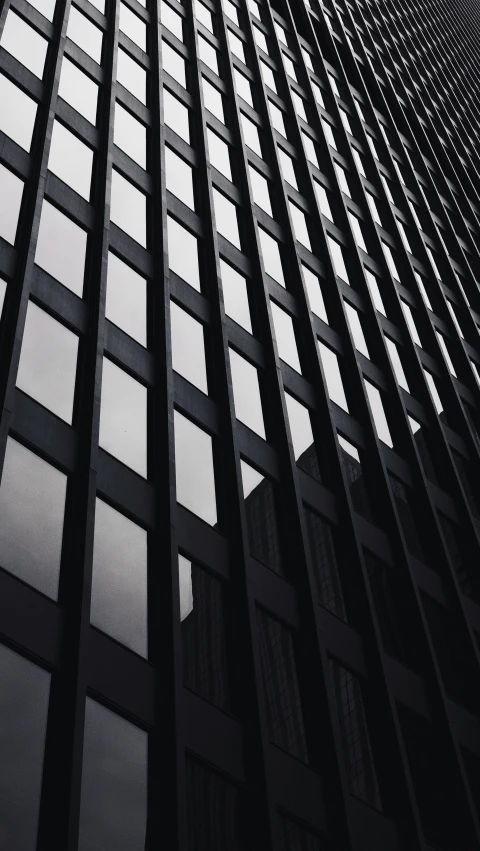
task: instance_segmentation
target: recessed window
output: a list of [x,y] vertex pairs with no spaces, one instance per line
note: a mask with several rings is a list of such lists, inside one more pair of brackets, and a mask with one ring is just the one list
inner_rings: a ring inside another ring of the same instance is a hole
[[17,176],[0,164],[0,237],[4,239],[11,244],[14,244],[16,235],[18,221],[23,194],[24,184]]
[[175,446],[176,489],[177,501],[213,527],[217,524],[217,513],[212,441],[212,437],[177,411],[174,411]]
[[279,574],[283,574],[276,494],[272,481],[241,459],[241,470],[250,553],[254,558],[263,563]]
[[442,402],[437,388],[435,382],[433,375],[428,371],[424,368],[424,373],[427,384],[437,413],[439,415],[444,411],[444,407]]
[[361,154],[359,152],[356,148],[352,147],[352,154],[359,173],[366,178],[366,174]]
[[245,143],[250,149],[260,157],[262,157],[262,152],[259,134],[257,126],[241,112],[240,117],[243,135]]
[[215,213],[217,232],[239,249],[241,249],[241,245],[238,225],[237,210],[236,206],[221,193],[217,189],[213,188],[213,197]]
[[396,266],[391,248],[384,242],[382,240],[382,245],[389,270],[392,277],[398,281],[400,281],[400,277]]
[[392,448],[393,444],[384,408],[381,394],[377,387],[365,379],[365,385],[369,402],[373,417],[378,438]]
[[200,291],[200,281],[198,255],[198,243],[197,238],[192,235],[173,219],[169,216],[167,218],[168,240],[169,268],[198,291]]
[[312,312],[326,323],[328,324],[328,317],[323,298],[320,282],[318,276],[302,264],[302,269],[304,277],[308,298]]
[[146,169],[146,127],[142,124],[117,102],[115,104],[114,127],[114,144],[116,145],[144,169]]
[[301,375],[301,369],[294,329],[292,317],[276,304],[271,301],[271,308],[274,327],[275,335],[279,357],[288,364]]
[[45,200],[43,202],[35,258],[35,263],[81,298],[83,294],[84,275],[87,238],[87,233]]
[[119,29],[137,45],[142,51],[146,51],[146,24],[124,4],[120,1]]
[[413,316],[413,312],[409,304],[408,305],[402,298],[400,301],[403,311],[407,325],[414,343],[422,347],[422,345]]
[[161,23],[174,35],[181,41],[183,41],[183,22],[182,17],[175,12],[172,7],[162,0],[161,1],[161,9],[160,13],[161,19]]
[[0,46],[21,63],[36,76],[42,80],[48,44],[47,40],[40,35],[11,9],[9,9],[0,41]]
[[260,59],[260,68],[263,79],[265,84],[277,95],[277,88],[274,74],[270,66],[266,64],[267,63]]
[[304,405],[299,402],[286,391],[285,398],[295,459],[299,467],[320,482],[320,474],[317,455],[315,447],[309,411]]
[[318,205],[321,213],[333,222],[333,217],[330,206],[327,193],[325,189],[318,181],[314,180],[313,183]]
[[122,261],[109,251],[108,260],[106,302],[106,318],[112,322],[144,346],[146,345],[146,280]]
[[358,312],[348,303],[348,302],[344,302],[347,319],[356,349],[364,355],[365,357],[370,358],[370,357]]
[[240,72],[233,66],[233,72],[237,94],[251,106],[253,107],[253,99],[251,85],[248,79]]
[[294,166],[292,158],[287,154],[280,148],[278,148],[278,154],[282,173],[285,180],[288,183],[294,188],[298,190],[298,184],[296,178]]
[[165,88],[163,89],[164,117],[165,124],[169,127],[186,142],[190,144],[189,110],[172,94]]
[[348,211],[347,212],[348,218],[350,223],[355,240],[359,248],[368,253],[359,219]]
[[36,103],[2,74],[0,74],[0,130],[29,153],[31,144],[37,109]]
[[201,80],[202,82],[203,97],[205,108],[221,122],[225,123],[222,95],[220,93],[211,83],[202,76]]
[[197,19],[202,25],[212,33],[213,33],[213,22],[212,15],[205,5],[198,0],[194,0],[194,12]]
[[318,159],[314,143],[312,139],[305,133],[301,130],[301,137],[304,145],[307,158],[314,166],[319,167]]
[[55,119],[53,126],[48,165],[49,170],[89,202],[90,197],[93,159],[93,151]]
[[213,166],[225,176],[228,180],[232,181],[232,177],[229,150],[229,146],[215,133],[207,126],[208,152],[211,165]]
[[223,4],[223,8],[226,15],[239,27],[239,22],[238,11],[237,7],[229,0],[224,0]]
[[215,74],[219,75],[218,64],[217,51],[200,35],[198,39],[198,51],[200,60],[206,64]]
[[173,369],[206,394],[208,393],[204,335],[203,325],[192,317],[175,303],[171,302],[172,363]]
[[117,82],[123,86],[142,103],[146,104],[146,71],[119,46],[117,61]]
[[255,41],[258,47],[266,53],[269,54],[267,41],[265,35],[254,23],[253,28],[253,33]]
[[141,848],[145,845],[147,818],[147,733],[91,699],[87,697],[86,702],[79,832],[79,850],[84,851],[99,844],[103,851],[116,851]]
[[328,394],[330,399],[346,411],[349,412],[337,355],[320,341],[318,341],[318,345],[326,382]]
[[57,599],[62,543],[67,477],[62,473],[12,438],[8,438],[0,491],[0,566],[51,598]]
[[235,270],[221,258],[220,262],[222,285],[224,300],[225,312],[229,316],[236,322],[250,333],[252,333],[252,329],[246,279]]
[[271,121],[272,125],[280,134],[286,138],[287,135],[286,132],[284,120],[284,114],[272,101],[268,99],[268,103],[270,114]]
[[146,196],[127,180],[117,171],[113,168],[112,173],[111,198],[111,221],[124,231],[143,247],[147,245],[146,222]]
[[292,219],[293,229],[296,240],[310,251],[311,251],[311,245],[305,215],[293,202],[289,200],[289,204],[290,214]]
[[268,183],[266,179],[255,169],[249,164],[250,185],[251,183],[252,194],[254,203],[263,209],[268,215],[273,216],[270,198]]
[[377,205],[371,193],[365,192],[366,198],[373,220],[382,228],[382,221],[378,211]]
[[327,240],[331,255],[335,274],[349,284],[349,280],[347,271],[344,260],[343,251],[338,242],[327,235]]
[[404,388],[409,393],[410,391],[403,367],[398,350],[396,345],[389,337],[385,336],[385,341],[396,378],[400,386]]
[[337,151],[337,147],[335,138],[333,128],[330,123],[325,120],[321,117],[321,122],[327,143],[333,148]]
[[247,0],[247,4],[249,9],[252,14],[256,16],[260,21],[261,19],[260,8],[256,0]]
[[59,84],[58,95],[64,100],[92,124],[95,125],[97,116],[98,85],[64,55]]
[[243,64],[246,64],[244,44],[243,41],[228,28],[227,29],[227,35],[230,48],[232,54],[238,58]]
[[325,104],[323,94],[321,87],[312,80],[311,83],[315,99],[318,104],[325,110]]
[[167,146],[165,146],[165,155],[166,188],[180,200],[193,210],[195,209],[193,185],[193,170],[187,163],[173,152],[172,149]]
[[92,624],[142,656],[147,656],[147,532],[97,497],[95,511],[95,525],[90,619]]
[[282,52],[282,56],[286,72],[287,72],[288,76],[292,78],[296,82],[298,82],[298,79],[295,65],[292,61],[286,54]]
[[144,478],[147,474],[147,389],[105,357],[103,364],[101,400],[99,445]]
[[345,170],[334,160],[333,163],[339,186],[341,191],[351,198],[351,194]]
[[78,337],[31,301],[28,305],[16,386],[68,423],[72,422],[73,405],[78,349]]
[[229,352],[235,410],[236,417],[249,428],[265,439],[265,431],[258,373],[257,369],[230,347]]
[[378,282],[375,276],[367,270],[365,268],[365,276],[368,288],[374,305],[377,310],[386,316],[386,312],[380,292]]
[[285,288],[285,282],[283,273],[283,269],[278,242],[269,235],[263,228],[259,228],[260,245],[264,268],[266,273]]
[[308,120],[305,109],[305,102],[294,90],[291,91],[292,99],[295,111],[300,118],[307,122]]
[[103,36],[102,31],[97,27],[84,15],[73,6],[71,6],[68,22],[67,35],[71,40],[96,62],[100,64],[101,60]]
[[47,20],[52,21],[53,19],[56,4],[56,0],[32,0],[31,5],[39,11]]

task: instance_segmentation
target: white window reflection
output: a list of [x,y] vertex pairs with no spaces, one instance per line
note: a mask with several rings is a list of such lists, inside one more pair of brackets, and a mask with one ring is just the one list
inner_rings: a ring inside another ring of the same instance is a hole
[[346,398],[343,384],[337,355],[320,341],[318,341],[319,352],[324,372],[329,398],[335,403],[348,412],[349,410]]
[[36,103],[2,74],[0,74],[0,130],[29,153],[31,144],[37,109]]
[[18,221],[23,194],[24,184],[17,176],[0,164],[0,237],[4,239],[11,244],[14,244],[16,235]]
[[225,312],[229,316],[242,327],[250,333],[252,333],[252,328],[248,296],[246,279],[222,259],[220,261],[222,285],[224,300]]
[[99,442],[100,446],[143,477],[147,476],[147,392],[146,388],[109,360],[104,357],[103,366],[100,419],[100,429]]
[[240,234],[239,236],[237,209],[235,205],[231,202],[221,193],[217,189],[213,188],[213,197],[217,232],[239,249],[241,249]]
[[106,318],[112,322],[144,346],[146,345],[146,311],[147,295],[146,280],[115,255],[109,252],[108,261],[106,303]]
[[146,170],[146,136],[147,132],[146,127],[135,118],[126,109],[117,102],[115,104],[114,127],[114,143],[139,165]]
[[96,125],[98,93],[98,85],[65,56],[63,57],[58,94],[62,98],[93,125]]
[[167,220],[168,242],[169,268],[198,291],[200,291],[200,282],[198,252],[198,242],[196,238],[172,218],[168,215]]
[[263,228],[259,228],[259,232],[261,251],[265,272],[271,277],[284,287],[286,286],[284,278],[283,269],[278,242],[267,233]]
[[124,231],[143,247],[147,246],[146,217],[146,196],[127,180],[117,171],[113,168],[112,173],[111,204],[111,221]]
[[40,35],[11,9],[9,9],[0,41],[0,46],[8,52],[41,80],[43,75],[48,44],[47,40]]
[[174,411],[175,446],[176,489],[177,501],[210,525],[215,526],[217,522],[217,514],[212,440],[211,436],[197,426],[177,411]]
[[122,85],[142,103],[146,104],[146,71],[119,46],[117,60],[117,82]]
[[261,437],[266,438],[258,374],[258,370],[244,358],[230,348],[230,365],[232,377],[232,383],[236,417],[249,428]]
[[84,275],[87,240],[87,233],[48,202],[43,201],[35,258],[35,263],[80,297],[83,295]]
[[390,447],[394,447],[390,432],[384,408],[381,394],[377,387],[365,379],[365,385],[370,406],[378,438]]
[[93,150],[88,147],[55,119],[53,126],[48,165],[48,169],[86,200],[90,200],[93,159]]
[[172,361],[172,368],[207,395],[208,392],[207,375],[205,353],[204,332],[202,324],[196,320],[175,303],[171,302]]
[[186,162],[174,153],[172,149],[166,146],[165,151],[166,188],[191,209],[195,209],[193,182],[193,169]]
[[279,357],[288,364],[296,371],[301,374],[302,371],[299,358],[292,317],[276,304],[271,301],[271,306],[273,322]]
[[96,62],[100,64],[102,51],[103,35],[101,30],[92,23],[89,19],[73,6],[71,6],[68,20],[67,35],[71,40]]
[[165,124],[169,127],[186,142],[190,144],[189,110],[172,94],[165,88],[163,89],[164,117]]

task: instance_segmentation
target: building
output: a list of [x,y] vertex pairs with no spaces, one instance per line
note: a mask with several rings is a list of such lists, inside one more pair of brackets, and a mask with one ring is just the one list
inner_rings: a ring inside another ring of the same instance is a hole
[[473,0],[94,0],[4,0],[0,14],[0,830],[1,851],[471,851],[480,849],[480,317],[479,4]]

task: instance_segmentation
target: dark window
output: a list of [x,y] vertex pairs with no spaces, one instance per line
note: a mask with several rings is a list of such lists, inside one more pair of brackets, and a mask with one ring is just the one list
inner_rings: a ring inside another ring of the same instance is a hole
[[408,549],[414,555],[423,561],[426,561],[425,553],[420,534],[418,523],[419,517],[412,502],[412,494],[410,489],[404,484],[393,476],[389,475],[390,482],[395,503],[399,516],[402,529]]
[[196,761],[187,758],[188,842],[189,851],[246,851],[250,851],[251,844],[247,845],[243,840],[244,825],[242,821],[242,803],[240,790],[234,783]]
[[250,551],[252,556],[265,564],[278,573],[283,574],[280,542],[280,537],[277,516],[276,497],[274,484],[266,477],[245,462],[241,461],[242,476]]
[[376,613],[385,650],[392,655],[414,668],[418,668],[420,658],[416,625],[417,614],[406,588],[405,583],[395,567],[386,564],[369,552],[365,552],[365,559],[375,606]]
[[283,815],[280,815],[280,830],[281,836],[280,847],[281,851],[328,851],[329,847],[325,843],[319,836],[297,822]]
[[342,619],[347,620],[340,578],[333,528],[322,518],[304,505],[304,512],[307,531],[307,539],[310,551],[319,603]]

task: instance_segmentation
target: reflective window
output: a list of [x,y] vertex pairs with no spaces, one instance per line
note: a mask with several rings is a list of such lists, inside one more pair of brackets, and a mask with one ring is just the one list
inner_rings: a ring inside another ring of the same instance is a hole
[[437,389],[433,375],[428,371],[424,368],[424,373],[427,383],[436,411],[440,415],[444,411],[444,407]]
[[242,98],[251,106],[253,107],[253,99],[251,85],[248,79],[233,66],[233,73],[235,81],[235,85],[238,96]]
[[325,189],[318,181],[314,180],[313,183],[319,209],[321,213],[327,217],[330,221],[334,221],[329,202],[327,193]]
[[113,168],[112,173],[111,196],[111,221],[124,231],[143,247],[147,245],[146,224],[146,196],[127,180],[117,171]]
[[324,302],[319,278],[305,266],[302,263],[302,269],[304,277],[308,298],[312,312],[325,322],[328,324],[328,317]]
[[202,83],[203,97],[205,108],[221,122],[225,124],[222,95],[220,93],[211,83],[202,76],[201,79]]
[[342,247],[340,246],[338,242],[327,235],[327,240],[333,263],[335,274],[349,284],[349,280],[347,270],[345,264]]
[[295,238],[311,252],[311,245],[305,215],[295,204],[289,200],[289,206]]
[[14,245],[16,234],[18,221],[22,199],[24,183],[10,171],[0,164],[0,237],[4,239],[8,242]]
[[142,124],[117,102],[115,103],[114,126],[114,143],[145,170],[146,168],[146,127]]
[[296,92],[292,90],[291,92],[294,108],[296,112],[304,121],[308,121],[305,109],[305,102]]
[[136,97],[141,103],[146,104],[146,71],[119,46],[117,60],[117,81]]
[[380,292],[378,282],[375,276],[367,270],[365,268],[365,276],[368,288],[374,305],[377,310],[386,316],[386,312]]
[[249,9],[252,14],[256,16],[260,21],[261,19],[260,8],[256,0],[247,0],[247,4]]
[[264,268],[266,273],[285,288],[285,283],[282,264],[278,242],[274,239],[265,231],[259,227],[259,232],[261,251]]
[[389,338],[385,335],[385,341],[396,378],[400,386],[404,388],[408,392],[410,392],[409,386],[405,374],[396,344]]
[[270,66],[266,64],[267,63],[260,59],[260,68],[264,82],[273,92],[277,94],[277,88],[274,74]]
[[320,356],[323,367],[329,398],[335,403],[348,412],[349,410],[344,389],[337,355],[320,341],[318,341]]
[[[105,0],[88,0],[101,14],[105,14]],[[143,1],[142,5],[145,5]]]
[[333,148],[337,151],[337,147],[333,129],[330,123],[325,120],[321,117],[321,122],[324,132],[327,143]]
[[354,237],[358,246],[364,251],[368,253],[364,238],[359,219],[348,211],[347,212],[348,218],[351,226]]
[[287,136],[285,126],[283,113],[272,101],[268,100],[268,104],[269,108],[271,121],[272,125],[281,135],[285,137]]
[[182,17],[175,12],[170,5],[161,0],[161,23],[182,42],[183,40],[183,22]]
[[35,263],[79,296],[82,297],[83,291],[85,260],[87,240],[87,233],[79,227],[44,199],[42,208],[38,238],[35,257]]
[[109,360],[104,357],[103,366],[101,401],[99,445],[104,449],[140,475],[146,477],[147,473],[147,392],[146,388]]
[[101,30],[97,27],[79,11],[73,6],[71,6],[68,22],[67,32],[67,36],[95,61],[100,64],[101,60],[103,35]]
[[276,495],[274,485],[269,479],[241,459],[241,470],[250,552],[253,557],[262,562],[279,574],[283,573],[282,564]]
[[17,387],[22,390],[68,423],[72,423],[73,406],[78,349],[78,337],[31,301],[28,306],[17,378]]
[[108,259],[106,302],[106,318],[112,322],[144,346],[146,345],[146,299],[147,295],[146,280],[123,262],[115,255],[109,252]]
[[217,75],[219,74],[217,52],[202,36],[199,36],[198,43],[199,58]]
[[0,130],[12,139],[25,150],[29,153],[31,144],[37,109],[36,103],[2,74],[0,74]]
[[47,20],[52,21],[53,19],[56,4],[56,0],[32,0],[31,5],[39,11]]
[[314,166],[318,167],[319,165],[317,156],[315,146],[312,139],[305,133],[301,130],[301,136],[304,145],[307,158]]
[[215,133],[207,126],[208,149],[209,157],[211,165],[215,167],[219,171],[229,180],[232,181],[232,176],[230,163],[229,146]]
[[0,750],[2,754],[2,770],[0,778],[0,820],[5,847],[33,851],[37,846],[37,831],[50,686],[50,674],[6,647],[0,644]]
[[96,846],[105,851],[132,851],[144,848],[147,818],[147,733],[91,699],[87,697],[86,704],[78,851],[88,851]]
[[323,93],[321,87],[313,81],[311,81],[312,86],[315,99],[318,104],[323,108],[325,108],[324,98],[323,97]]
[[304,405],[299,402],[286,391],[285,398],[295,459],[299,467],[316,479],[320,481],[320,473],[317,455],[315,447],[309,411]]
[[384,408],[380,391],[373,385],[369,381],[365,380],[365,386],[373,417],[378,438],[392,448],[393,444]]
[[58,96],[62,98],[91,123],[95,126],[97,115],[98,85],[91,79],[65,56],[63,57],[58,93]]
[[414,343],[421,347],[422,345],[417,329],[413,316],[411,306],[401,299],[400,301],[403,311],[407,325]]
[[164,117],[165,124],[169,127],[188,143],[190,143],[189,110],[172,94],[165,88],[163,89]]
[[289,183],[293,188],[298,189],[294,166],[292,158],[287,154],[280,148],[278,148],[278,154],[281,168],[283,176],[287,183]]
[[195,208],[193,186],[193,170],[186,162],[175,154],[172,149],[167,146],[165,146],[165,155],[166,188],[180,200],[194,211]]
[[240,117],[243,135],[245,143],[251,150],[259,156],[262,157],[262,152],[259,134],[257,126],[240,111]]
[[229,29],[227,27],[227,35],[230,49],[232,54],[238,58],[243,64],[246,64],[244,44],[242,40]]
[[48,44],[47,40],[40,35],[12,10],[9,8],[0,42],[0,46],[12,55],[36,76],[42,80]]
[[174,411],[175,447],[176,487],[177,501],[213,527],[217,524],[217,514],[212,440],[211,436],[197,426],[177,411]]
[[230,348],[229,350],[233,392],[236,418],[263,438],[266,438],[259,381],[258,370],[244,358]]
[[52,172],[86,200],[90,201],[90,196],[93,160],[93,151],[55,119],[53,126],[48,164],[48,168]]
[[223,4],[223,8],[226,15],[239,27],[239,22],[238,11],[237,7],[229,0],[224,0]]
[[252,333],[252,329],[246,279],[235,270],[221,258],[220,262],[222,285],[225,310],[226,314],[250,333]]
[[137,653],[145,657],[147,653],[147,532],[141,528],[102,500],[96,498],[91,603],[91,623]]
[[436,335],[443,355],[447,364],[448,369],[453,376],[456,377],[456,371],[455,371],[451,357],[449,353],[445,339],[443,335],[435,329]]
[[169,216],[167,218],[168,240],[169,268],[198,291],[200,291],[200,284],[198,254],[198,240],[173,219]]
[[370,358],[370,357],[358,312],[349,303],[344,302],[347,319],[356,349],[364,355],[365,357]]
[[120,4],[119,25],[119,29],[133,41],[142,51],[146,51],[146,24],[122,2]]
[[254,38],[258,47],[266,53],[268,54],[268,46],[266,38],[263,32],[254,24],[253,27],[253,32]]
[[1,318],[3,311],[4,304],[7,286],[6,281],[1,278],[0,279],[0,318]]
[[302,372],[299,359],[292,317],[276,304],[271,302],[272,315],[275,335],[279,357],[288,364],[295,370],[300,373]]
[[254,203],[263,209],[268,215],[273,216],[270,198],[268,183],[266,179],[255,169],[249,164],[250,185],[251,184],[252,195]]
[[171,302],[172,363],[173,369],[205,393],[208,393],[204,335],[203,325],[192,317],[175,303]]
[[12,438],[8,438],[0,491],[0,564],[5,569],[53,599],[57,598],[62,543],[67,477],[62,473]]
[[366,174],[363,163],[362,156],[356,148],[352,147],[351,149],[356,166],[358,171],[362,176],[366,178]]
[[285,53],[282,53],[282,57],[284,62],[285,69],[287,73],[294,81],[298,82],[295,64],[292,61]]
[[392,277],[398,281],[400,281],[400,277],[395,263],[392,251],[386,243],[382,241],[382,245],[389,270]]
[[341,191],[345,193],[347,196],[351,197],[349,186],[347,179],[345,170],[334,160],[333,163],[339,186]]
[[239,249],[241,248],[240,237],[238,228],[237,207],[231,202],[221,193],[217,189],[213,188],[213,196],[216,222],[217,232],[220,234]]
[[373,521],[373,513],[368,496],[364,474],[358,449],[341,435],[337,435],[340,448],[340,458],[352,501],[354,509],[369,519]]

